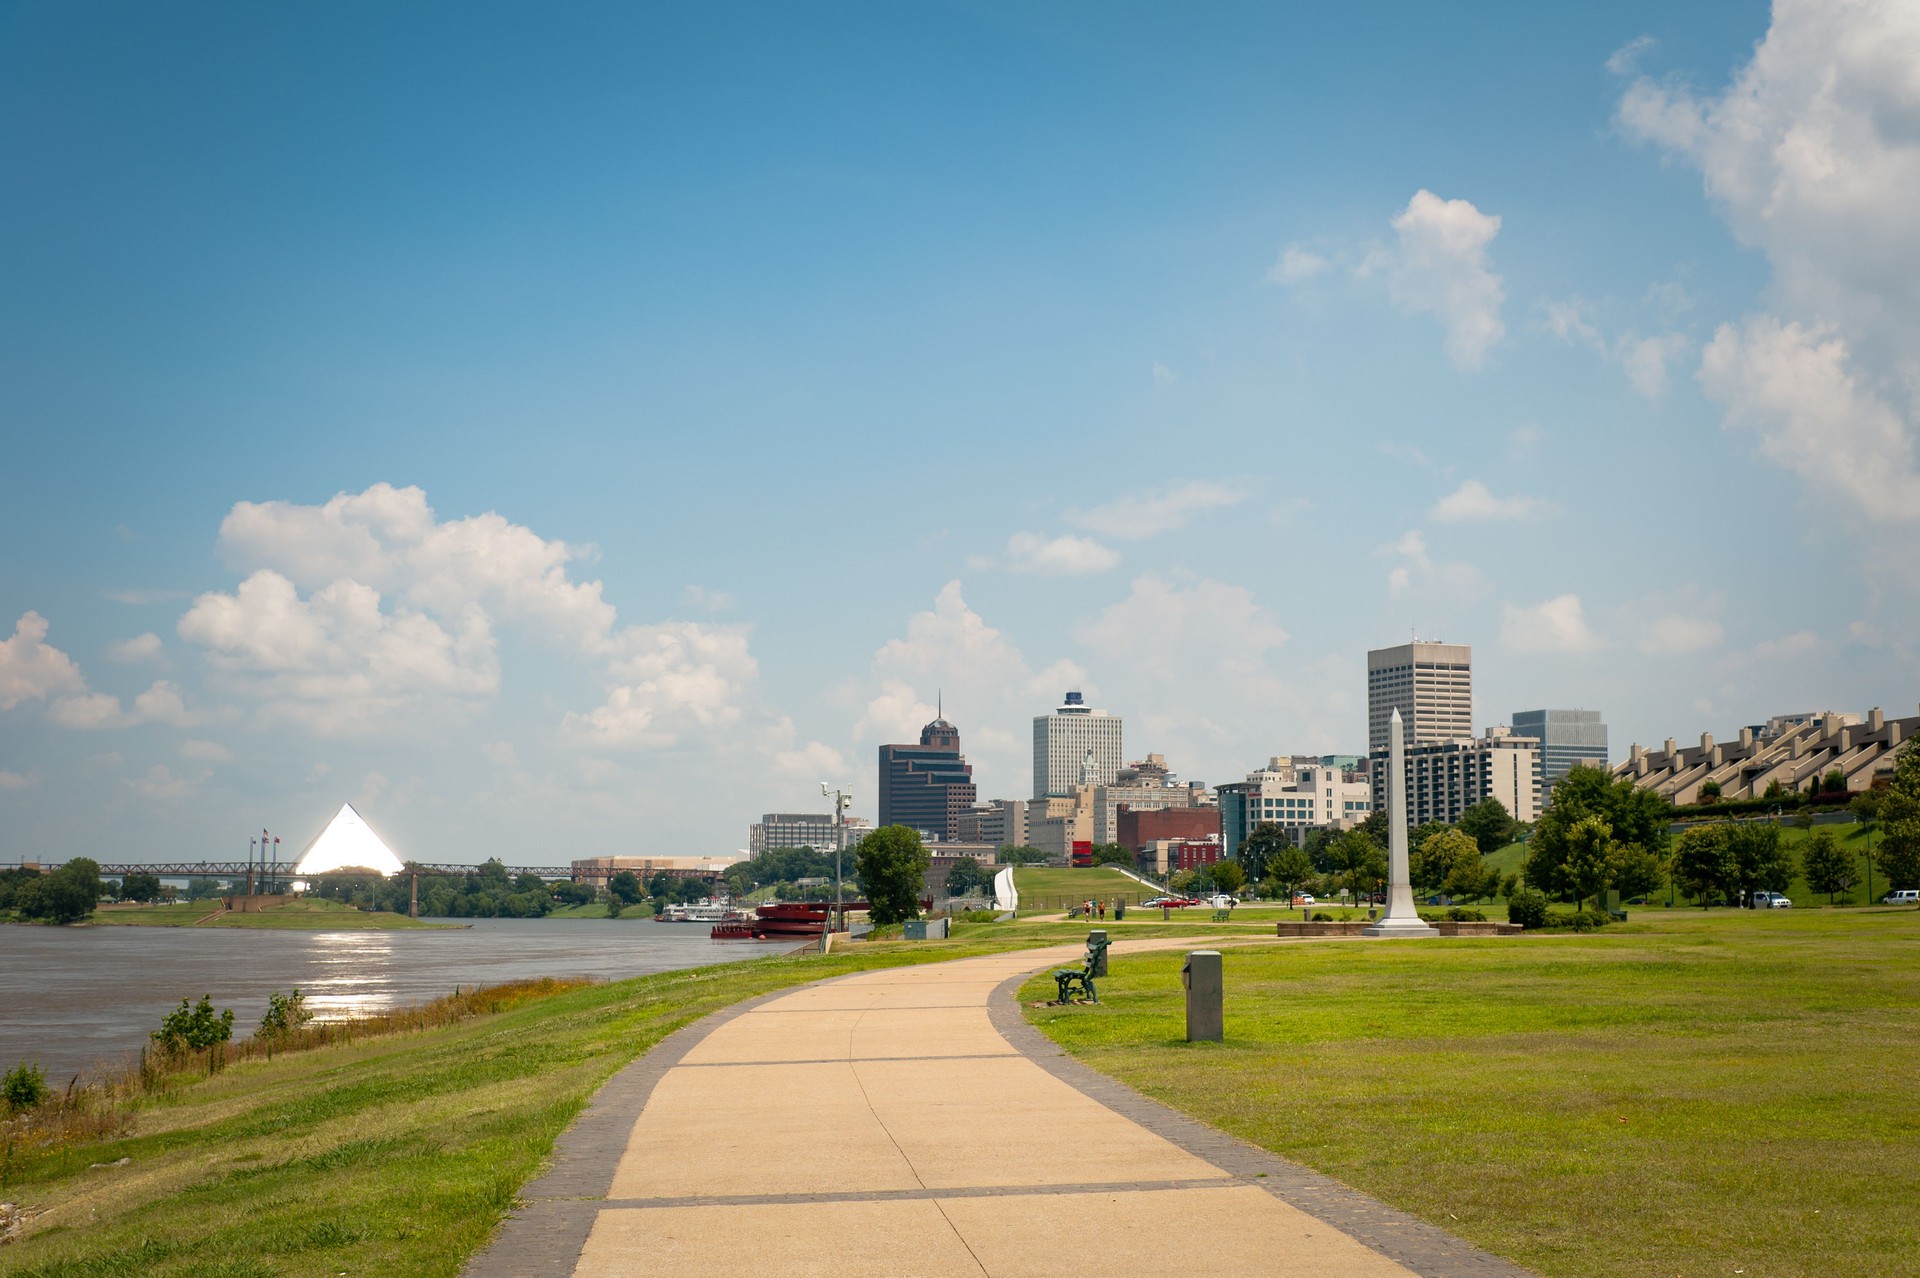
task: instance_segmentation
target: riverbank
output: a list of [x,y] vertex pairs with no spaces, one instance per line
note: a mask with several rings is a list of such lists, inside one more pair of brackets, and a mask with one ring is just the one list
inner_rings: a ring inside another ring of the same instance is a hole
[[[1920,1197],[1920,1102],[1910,1085],[1920,1066],[1912,1009],[1920,997],[1920,911],[1858,908],[1828,911],[1643,911],[1599,933],[1531,938],[1284,946],[1225,950],[1227,1041],[1186,1045],[1178,955],[1123,957],[1100,985],[1101,1007],[1030,1010],[1030,1021],[1079,1059],[1174,1107],[1549,1275],[1763,1272],[1865,1277],[1908,1270],[1920,1240],[1910,1204]],[[1044,977],[1022,989],[1027,1003],[1052,996]]]
[[12,1154],[0,1195],[31,1212],[25,1238],[0,1251],[0,1273],[40,1278],[82,1272],[188,1275],[300,1272],[455,1275],[508,1211],[519,1188],[541,1167],[558,1135],[611,1074],[678,1027],[744,998],[835,975],[1070,940],[1076,931],[1036,925],[973,925],[954,943],[864,945],[828,956],[788,955],[595,985],[454,1025],[344,1044],[238,1065],[210,1078],[186,1078],[132,1110],[127,1134]]
[[98,907],[91,918],[76,926],[206,927],[326,931],[434,929],[463,926],[459,922],[423,920],[388,912],[362,911],[338,902],[314,898],[303,898],[272,905],[254,912],[226,912],[218,898],[200,901],[150,905],[110,905]]

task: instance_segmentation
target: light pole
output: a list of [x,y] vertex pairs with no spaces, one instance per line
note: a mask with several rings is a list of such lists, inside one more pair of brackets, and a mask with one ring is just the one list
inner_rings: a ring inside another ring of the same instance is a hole
[[821,947],[823,954],[828,949],[830,931],[835,930],[835,922],[842,917],[842,859],[844,844],[843,815],[852,798],[852,790],[847,787],[835,787],[823,781],[821,785],[822,795],[834,800],[833,821],[833,832],[835,859],[834,899],[822,937]]

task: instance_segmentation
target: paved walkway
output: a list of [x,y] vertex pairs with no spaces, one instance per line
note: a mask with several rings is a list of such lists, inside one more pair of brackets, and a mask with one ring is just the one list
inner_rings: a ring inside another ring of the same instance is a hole
[[[470,1278],[533,1274],[884,1278],[1281,1275],[1368,1278],[1417,1274],[1438,1278],[1523,1272],[1350,1190],[1180,1116],[1068,1060],[1021,1020],[1010,993],[1025,974],[1078,954],[1061,948],[865,973],[763,998],[676,1034],[612,1081],[561,1144],[553,1171],[525,1190],[526,1206],[468,1271]],[[1189,939],[1115,944],[1113,953],[1195,944]]]

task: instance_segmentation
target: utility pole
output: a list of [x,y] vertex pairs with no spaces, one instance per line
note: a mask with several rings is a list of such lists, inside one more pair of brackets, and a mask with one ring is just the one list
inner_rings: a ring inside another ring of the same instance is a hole
[[822,794],[834,800],[833,830],[835,865],[834,898],[822,936],[821,948],[823,953],[827,951],[830,933],[837,929],[837,923],[844,918],[842,882],[844,838],[843,814],[853,798],[850,787],[834,787],[823,781],[821,785]]

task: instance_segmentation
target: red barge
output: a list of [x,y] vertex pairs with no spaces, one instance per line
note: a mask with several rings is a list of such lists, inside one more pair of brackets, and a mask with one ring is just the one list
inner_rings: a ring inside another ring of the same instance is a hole
[[[758,906],[751,918],[738,918],[720,922],[712,928],[710,934],[713,939],[757,939],[791,937],[803,938],[820,936],[826,931],[832,904],[828,902],[773,902]],[[846,914],[869,912],[870,902],[860,900],[844,902],[839,930],[846,930]],[[923,910],[931,910],[931,897],[921,901]]]

